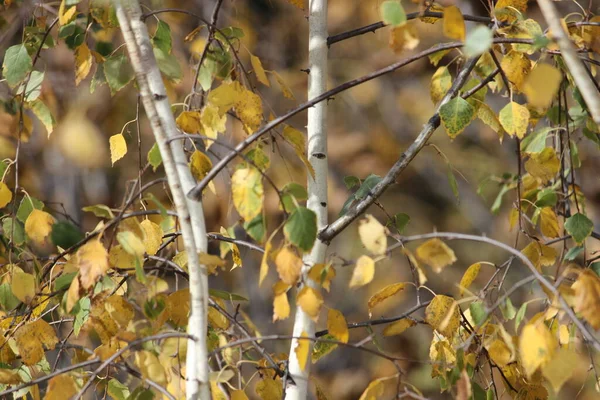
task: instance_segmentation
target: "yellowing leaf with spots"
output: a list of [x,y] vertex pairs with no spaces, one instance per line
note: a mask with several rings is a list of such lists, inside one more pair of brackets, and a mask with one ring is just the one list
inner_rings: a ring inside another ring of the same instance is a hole
[[401,334],[409,328],[416,325],[416,322],[410,319],[405,318],[394,322],[386,327],[383,332],[383,336],[393,336]]
[[436,295],[426,309],[425,316],[425,321],[437,331],[441,334],[448,338],[453,337],[458,331],[460,324],[460,314],[458,308],[458,306],[453,298],[443,295]]
[[371,215],[366,215],[365,218],[360,220],[358,230],[361,241],[367,250],[376,255],[384,254],[387,248],[387,229],[376,219]]
[[530,114],[528,109],[524,106],[512,101],[502,109],[499,114],[499,121],[506,132],[512,137],[517,136],[520,140],[525,136],[529,122]]
[[[207,104],[202,110],[200,119],[204,131],[204,135],[212,139],[217,139],[218,133],[222,133],[226,131],[226,126],[227,118],[226,114],[220,115],[218,107],[211,104]],[[213,140],[206,140],[206,148],[208,149],[214,142]]]
[[530,154],[529,160],[525,162],[525,169],[532,177],[539,178],[544,183],[553,179],[558,173],[560,169],[560,161],[554,149],[550,147],[546,147],[540,152]]
[[560,71],[548,64],[538,63],[527,76],[523,85],[523,91],[527,97],[529,104],[534,107],[544,109],[550,106],[559,88],[562,79],[562,75]]
[[313,288],[306,286],[300,290],[297,296],[297,303],[308,316],[316,322],[318,318],[321,307],[324,301],[320,292]]
[[459,286],[460,295],[463,296],[464,292],[469,288],[472,283],[477,277],[480,271],[481,267],[481,263],[474,263],[468,268],[461,279]]
[[374,276],[375,268],[375,263],[373,259],[364,255],[359,257],[356,263],[349,285],[350,288],[354,288],[363,286],[371,282]]
[[281,400],[283,393],[283,389],[281,380],[279,379],[276,380],[268,376],[258,382],[255,387],[255,393],[259,396],[261,400]]
[[544,236],[551,238],[555,238],[559,237],[560,232],[558,219],[555,213],[551,207],[543,207],[540,212],[540,228]]
[[268,79],[265,71],[259,58],[253,55],[251,55],[251,64],[258,81],[268,87],[270,86],[270,83]]
[[327,327],[329,334],[336,338],[339,342],[347,343],[349,338],[349,331],[347,325],[346,319],[341,312],[335,309],[330,308],[328,311]]
[[557,342],[553,335],[543,322],[539,320],[535,322],[527,324],[523,329],[519,338],[519,354],[526,376],[530,377],[535,373],[538,368],[543,366],[550,362],[557,347]]
[[35,364],[42,360],[44,356],[44,348],[48,350],[53,350],[58,342],[54,328],[41,318],[33,322],[27,323],[19,328],[16,332],[14,336],[19,353],[24,364],[30,366]]
[[148,255],[155,255],[160,247],[162,243],[163,231],[161,227],[157,224],[149,220],[144,220],[140,224],[144,232],[144,238],[143,242],[145,247],[145,250]]
[[12,192],[4,182],[0,182],[0,208],[2,208],[8,205],[12,199]]
[[516,51],[512,51],[505,55],[501,62],[501,67],[509,81],[513,84],[517,92],[521,91],[526,77],[531,72],[531,62],[525,54]]
[[279,251],[275,259],[276,266],[280,279],[285,283],[289,285],[294,285],[299,278],[302,267],[302,260],[295,252],[292,247],[286,246]]
[[584,269],[579,275],[576,281],[572,286],[575,294],[575,301],[574,310],[578,313],[595,329],[600,329],[600,278],[592,271],[588,269]]
[[451,39],[465,41],[466,31],[464,19],[462,13],[458,7],[454,6],[449,6],[443,9],[443,31],[444,35]]
[[72,377],[66,374],[62,374],[54,377],[48,382],[48,386],[46,394],[44,400],[59,400],[70,399],[78,393],[79,389],[78,385]]
[[242,218],[247,221],[250,221],[262,212],[264,193],[261,173],[255,168],[247,166],[236,169],[231,179],[231,187],[234,206]]
[[539,271],[542,266],[549,266],[553,265],[556,260],[557,256],[557,251],[553,248],[536,241],[532,241],[531,243],[521,250],[521,251],[531,262]]
[[452,85],[452,78],[449,71],[447,66],[440,66],[433,75],[431,79],[430,88],[430,96],[433,103],[436,104],[441,101]]
[[494,111],[486,104],[480,104],[477,113],[477,117],[485,124],[490,127],[493,131],[497,133],[501,142],[504,134],[504,129],[501,124],[498,117]]
[[440,107],[439,114],[443,125],[450,138],[454,138],[463,131],[471,122],[475,116],[475,108],[460,96],[457,96]]
[[13,273],[10,286],[15,297],[25,304],[30,304],[35,296],[36,292],[36,282],[35,277],[31,274],[15,270],[15,272]]
[[52,226],[56,220],[51,215],[43,211],[35,209],[29,214],[25,223],[25,231],[30,239],[35,243],[39,245],[43,244],[52,231]]
[[374,307],[382,302],[387,299],[404,290],[406,283],[396,283],[387,286],[381,289],[369,298],[368,303],[369,314],[371,317],[371,312]]
[[308,159],[306,155],[306,140],[304,134],[288,125],[286,125],[283,131],[283,135],[287,142],[290,143],[296,154],[302,161],[305,165],[312,178],[314,179],[315,175],[314,169]]
[[[306,339],[298,339],[297,345],[294,350],[301,370],[304,371],[307,363],[310,351],[310,341]],[[303,330],[300,337],[308,337],[308,334]]]
[[176,121],[177,127],[185,133],[192,134],[199,134],[203,132],[202,127],[201,116],[200,112],[196,111],[184,111],[177,117]]
[[109,141],[110,145],[111,160],[112,166],[117,161],[124,157],[127,152],[127,145],[124,136],[121,134],[117,134],[110,137]]
[[91,51],[85,43],[83,43],[75,49],[75,79],[76,87],[83,80],[88,76],[91,70],[93,59]]
[[431,266],[436,273],[440,273],[447,266],[452,264],[456,261],[456,257],[452,249],[439,239],[433,238],[420,245],[416,250],[416,254],[419,260]]
[[98,240],[91,240],[91,241],[82,246],[76,253],[76,264],[79,268],[80,280],[81,284],[84,289],[89,289],[109,270],[108,255],[102,243]]

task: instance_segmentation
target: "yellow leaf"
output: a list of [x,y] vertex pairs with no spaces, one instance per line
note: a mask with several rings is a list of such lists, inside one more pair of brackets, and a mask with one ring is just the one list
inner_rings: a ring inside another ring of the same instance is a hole
[[560,324],[559,327],[559,343],[562,345],[568,345],[570,341],[570,335],[568,326],[564,324]]
[[308,159],[306,155],[306,140],[303,133],[295,129],[288,125],[286,125],[283,131],[283,135],[287,142],[291,144],[296,154],[302,161],[305,165],[309,173],[314,180],[315,174],[314,169],[312,165]]
[[258,95],[247,89],[238,82],[235,81],[230,83],[224,83],[209,93],[208,98],[209,103],[218,107],[221,114],[226,113],[230,108],[235,108],[236,113],[244,125],[245,129],[250,133],[257,129],[260,125],[263,117],[262,102]]
[[481,263],[474,263],[468,268],[461,279],[459,286],[460,295],[463,296],[465,290],[469,288],[472,283],[477,277],[480,271],[481,267]]
[[521,251],[531,262],[539,271],[542,266],[549,266],[553,265],[557,257],[557,253],[555,249],[549,246],[543,244],[536,241],[533,241],[523,249]]
[[341,312],[335,309],[330,308],[328,311],[327,327],[329,334],[335,337],[339,342],[347,343],[349,338],[349,332],[346,320]]
[[443,66],[438,68],[431,78],[430,91],[430,96],[433,103],[436,104],[441,101],[452,85],[452,79],[447,66]]
[[495,339],[487,348],[488,353],[493,362],[501,368],[505,367],[508,363],[512,361],[512,354],[510,349],[503,340],[499,339]]
[[25,223],[25,231],[30,239],[37,244],[43,244],[52,231],[52,226],[55,221],[53,217],[49,214],[40,210],[34,209],[29,215]]
[[219,268],[225,269],[226,261],[218,256],[205,253],[199,253],[199,260],[200,264],[205,265],[207,268],[209,274],[216,274]]
[[11,283],[11,288],[14,295],[18,299],[22,302],[29,305],[35,296],[36,292],[36,282],[35,277],[31,274],[26,273],[19,271],[15,271],[12,276]]
[[261,261],[259,275],[259,286],[261,286],[268,273],[269,268],[268,261],[269,256],[272,248],[271,238],[268,238],[270,239],[266,242],[264,252]]
[[[230,324],[229,320],[220,312],[214,307],[209,307],[208,316],[208,323],[213,329],[217,328],[222,330],[226,330],[229,328]],[[211,297],[215,302],[221,306],[221,308],[225,308],[224,300],[217,298]]]
[[380,399],[383,395],[385,387],[381,378],[375,380],[371,382],[362,394],[359,400],[376,400]]
[[453,337],[458,331],[460,324],[460,314],[458,308],[458,306],[453,298],[443,295],[436,295],[426,309],[425,316],[425,321],[437,331],[446,337],[449,338]]
[[111,160],[112,166],[117,161],[124,157],[127,152],[127,145],[124,136],[121,134],[117,134],[110,137],[109,141],[110,145]]
[[387,248],[387,235],[386,237],[387,230],[380,222],[371,215],[366,215],[365,218],[360,220],[358,229],[360,238],[363,244],[367,250],[376,255],[384,254]]
[[78,386],[75,381],[72,377],[66,374],[62,374],[54,377],[49,381],[46,393],[44,400],[60,400],[69,399],[73,397],[79,390]]
[[412,50],[416,48],[420,42],[418,37],[418,33],[416,28],[414,24],[405,24],[401,26],[393,27],[390,32],[389,43],[390,48],[398,55],[404,51]]
[[308,316],[316,322],[318,318],[321,306],[324,302],[320,292],[308,286],[304,286],[300,291],[297,296],[297,303]]
[[332,280],[336,275],[335,269],[332,265],[321,263],[313,265],[308,274],[308,277],[315,282],[321,285],[326,291],[330,292],[330,285]]
[[157,224],[149,220],[145,220],[141,222],[141,226],[144,232],[144,238],[143,242],[145,247],[145,250],[148,255],[155,255],[160,247],[162,243],[163,231],[161,227]]
[[551,361],[557,346],[556,340],[543,322],[539,321],[535,323],[530,323],[525,326],[522,331],[519,340],[519,353],[525,373],[529,379],[539,367],[542,367]]
[[417,258],[423,262],[431,266],[436,273],[440,273],[446,266],[450,265],[456,261],[456,257],[452,249],[439,239],[435,238],[427,241],[419,246],[416,251]]
[[199,181],[203,179],[208,173],[212,168],[212,163],[210,159],[207,155],[200,151],[196,150],[192,154],[190,158],[190,169],[195,179]]
[[83,111],[83,107],[74,107],[75,111],[70,111],[59,124],[53,134],[57,136],[58,146],[64,156],[80,167],[85,168],[93,168],[104,167],[109,153],[105,137],[103,133],[94,122],[91,121]]
[[479,106],[477,112],[477,116],[483,123],[487,125],[498,134],[500,141],[503,141],[504,129],[501,124],[498,117],[494,111],[486,104],[482,102]]
[[288,293],[284,292],[280,294],[277,294],[274,298],[273,306],[274,310],[273,315],[273,322],[279,320],[283,320],[289,317],[290,312],[290,308],[288,300],[287,294]]
[[359,257],[356,263],[351,280],[349,284],[350,288],[360,287],[365,285],[371,282],[374,276],[375,267],[375,263],[373,259],[364,255]]
[[394,322],[386,327],[383,332],[383,336],[391,336],[398,335],[402,333],[409,328],[417,324],[416,322],[410,319],[405,318]]
[[404,290],[405,286],[405,283],[397,283],[386,286],[369,298],[368,303],[369,315],[371,315],[371,311],[374,307],[388,298],[394,295],[399,292]]
[[70,313],[73,308],[80,298],[80,292],[79,294],[80,288],[79,277],[77,274],[72,281],[67,293],[66,311]]
[[259,396],[261,400],[281,400],[283,393],[283,389],[282,384],[280,379],[273,379],[268,376],[258,382],[255,387],[255,393]]
[[586,321],[596,330],[600,328],[600,278],[592,271],[588,269],[584,269],[579,275],[576,281],[572,286],[575,294],[575,303],[574,308],[576,312],[581,314]]
[[264,192],[261,173],[255,168],[249,166],[236,169],[231,179],[231,188],[234,206],[242,218],[247,221],[250,221],[261,213],[263,204]]
[[288,0],[289,3],[295,6],[301,10],[304,10],[305,8],[304,4],[304,0]]
[[501,66],[507,78],[514,86],[517,92],[522,90],[525,79],[531,70],[531,62],[525,54],[516,51],[512,51],[505,55],[501,62]]
[[12,370],[3,368],[1,369],[0,370],[0,384],[11,385],[13,385],[18,384],[22,382],[22,379],[18,373],[18,370]]
[[293,93],[289,87],[286,84],[283,79],[276,71],[272,71],[273,76],[274,75],[277,82],[281,90],[284,97],[290,99],[294,99],[294,97]]
[[76,48],[75,53],[75,64],[76,68],[75,73],[75,80],[76,86],[89,75],[92,65],[93,58],[90,50],[87,45],[84,43]]
[[526,107],[512,101],[502,109],[499,114],[499,121],[506,132],[513,137],[516,135],[520,140],[525,136],[529,122],[530,115],[529,111]]
[[542,367],[542,373],[557,394],[561,388],[571,377],[576,370],[576,368],[580,362],[580,358],[578,354],[571,350],[561,348],[556,352],[551,361]]
[[534,177],[540,179],[544,183],[553,179],[560,170],[560,161],[554,149],[550,147],[546,147],[540,152],[530,154],[530,158],[525,164],[526,171]]
[[407,258],[410,264],[411,264],[416,268],[418,275],[418,281],[420,285],[422,285],[426,283],[428,279],[423,269],[419,263],[416,258],[410,250],[406,248],[403,248],[402,251],[403,253]]
[[559,224],[558,219],[551,207],[543,207],[540,212],[540,227],[543,235],[550,238],[555,238],[559,237]]
[[228,400],[229,398],[223,391],[216,381],[211,380],[210,383],[211,400]]
[[29,323],[22,326],[16,331],[15,336],[16,343],[22,362],[26,365],[30,366],[35,364],[42,360],[44,356],[44,349],[53,350],[58,342],[58,339],[54,330],[46,321],[39,319],[33,322]]
[[103,343],[107,343],[118,334],[123,333],[133,318],[134,314],[133,306],[121,295],[113,295],[107,298],[97,296],[92,302],[91,310],[87,324],[94,329]]
[[149,351],[145,350],[135,352],[135,363],[138,367],[143,377],[152,381],[162,386],[165,386],[167,382],[165,371],[157,356],[153,353]]
[[[207,104],[202,110],[201,115],[201,120],[202,126],[204,130],[204,135],[208,137],[213,139],[217,139],[218,133],[222,133],[226,131],[226,126],[227,118],[226,114],[220,115],[218,107],[211,104]],[[207,149],[215,142],[211,140],[206,140],[206,147]]]
[[0,208],[2,208],[9,204],[12,199],[12,193],[8,187],[4,182],[0,182]]
[[520,12],[525,13],[527,9],[527,4],[528,0],[500,0],[495,4],[495,9],[498,10],[502,8],[510,7],[514,8]]
[[251,64],[258,81],[268,87],[270,87],[270,83],[265,72],[265,71],[259,58],[253,55],[251,55]]
[[281,249],[277,254],[275,261],[278,273],[281,280],[288,285],[294,285],[297,281],[300,275],[302,267],[302,259],[295,253],[291,247],[287,246]]
[[121,245],[116,245],[111,247],[109,255],[109,265],[122,269],[133,269],[135,266],[136,258],[124,250]]
[[446,37],[453,39],[463,41],[465,40],[466,31],[464,19],[462,14],[459,8],[455,6],[449,6],[444,8],[443,15],[443,32]]
[[58,14],[59,18],[59,23],[61,26],[65,25],[69,23],[75,18],[76,14],[76,6],[69,7],[68,10],[66,4],[66,0],[62,0],[60,5]]
[[562,75],[560,71],[550,65],[538,63],[534,69],[527,75],[523,85],[523,91],[527,97],[528,103],[534,107],[544,109],[550,106],[559,88],[562,79]]
[[[304,372],[310,351],[310,341],[305,339],[298,339],[296,347],[294,350],[301,370]],[[300,337],[308,337],[308,334],[303,330]]]
[[108,255],[102,243],[98,240],[92,240],[81,247],[76,254],[80,277],[81,284],[84,289],[88,289],[94,285],[98,279],[104,275],[109,268]]
[[230,396],[231,400],[248,400],[248,398],[244,391],[242,390],[233,390],[230,392]]
[[190,310],[189,302],[190,298],[189,289],[183,289],[172,293],[167,296],[166,302],[166,311],[169,319],[174,322],[178,326],[186,326],[188,321]]
[[196,111],[184,111],[176,118],[176,123],[179,129],[181,129],[184,133],[193,134],[198,134],[202,133],[202,129],[201,116],[200,112]]

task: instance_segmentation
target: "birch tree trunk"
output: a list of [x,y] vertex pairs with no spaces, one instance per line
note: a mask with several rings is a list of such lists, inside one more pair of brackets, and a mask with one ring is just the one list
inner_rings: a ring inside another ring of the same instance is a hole
[[[327,183],[328,173],[326,119],[326,110],[327,102],[321,102],[308,110],[308,122],[307,126],[308,138],[308,157],[315,171],[315,180],[308,176],[308,196],[307,207],[316,213],[318,230],[325,228],[328,220]],[[308,99],[312,99],[326,92],[328,51],[327,42],[327,0],[309,0],[309,62]],[[307,398],[309,370],[310,362],[307,363],[305,369],[301,369],[296,356],[295,349],[298,344],[298,340],[292,340],[289,355],[289,373],[295,383],[288,382],[286,389],[286,400],[303,400]],[[307,276],[308,272],[313,265],[324,262],[327,245],[321,241],[317,239],[310,254],[306,255],[303,260],[302,280],[304,285],[311,285],[315,284]],[[315,329],[315,324],[311,319],[301,308],[297,306],[293,331],[295,337],[301,336],[304,331],[309,337],[314,337]]]
[[158,66],[155,59],[147,28],[143,20],[140,6],[138,0],[115,0],[114,2],[119,22],[140,90],[141,97],[162,157],[165,170],[176,208],[188,259],[190,302],[190,317],[188,323],[188,331],[195,339],[188,340],[186,366],[186,399],[210,399],[209,369],[207,357],[206,341],[208,300],[208,283],[206,267],[199,263],[198,252],[207,252],[207,241],[204,215],[201,202],[186,198],[185,194],[196,185],[188,165],[188,161],[180,141],[168,141],[172,137],[177,136],[178,132]]

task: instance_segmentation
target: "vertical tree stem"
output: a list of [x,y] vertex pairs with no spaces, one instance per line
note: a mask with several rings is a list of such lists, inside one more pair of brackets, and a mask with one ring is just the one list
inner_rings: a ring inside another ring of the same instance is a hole
[[193,188],[195,183],[188,166],[187,159],[180,141],[169,141],[170,137],[177,136],[178,132],[165,89],[154,55],[147,28],[143,22],[141,9],[138,0],[115,0],[114,4],[133,68],[135,72],[145,110],[148,117],[162,157],[165,170],[179,219],[185,248],[188,256],[189,282],[191,300],[190,305],[190,317],[188,323],[188,333],[195,338],[188,341],[186,368],[186,399],[210,399],[209,370],[206,346],[206,340],[208,301],[208,284],[206,268],[199,263],[198,252],[207,252],[207,243],[205,221],[201,202],[185,198],[185,193]]
[[[326,112],[327,102],[321,102],[308,110],[308,157],[315,171],[315,180],[308,176],[308,196],[307,207],[316,213],[318,230],[326,228],[328,220],[328,204],[327,193],[328,161],[326,125]],[[328,55],[327,38],[327,0],[310,0],[308,13],[309,25],[309,64],[308,99],[312,99],[327,91],[327,59]],[[303,400],[307,398],[309,368],[310,362],[307,363],[305,369],[300,368],[295,351],[298,342],[295,338],[291,343],[289,358],[289,372],[294,381],[286,384],[286,400]],[[311,253],[304,257],[302,276],[304,286],[315,284],[307,278],[308,272],[313,265],[324,262],[327,245],[317,238]],[[301,308],[297,306],[293,331],[293,337],[301,336],[303,332],[313,338],[315,330],[315,324],[311,319]]]

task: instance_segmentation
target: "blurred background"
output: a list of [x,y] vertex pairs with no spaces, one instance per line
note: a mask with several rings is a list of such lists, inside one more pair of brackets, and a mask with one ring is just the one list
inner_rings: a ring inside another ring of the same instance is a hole
[[[19,148],[21,186],[57,212],[71,216],[86,232],[93,229],[98,219],[81,208],[100,203],[118,209],[137,174],[155,140],[142,113],[139,144],[134,122],[123,129],[130,152],[111,168],[108,139],[136,117],[137,91],[132,83],[112,97],[106,84],[89,93],[94,70],[83,82],[76,86],[73,53],[60,40],[54,48],[43,51],[36,68],[46,72],[41,95],[58,123],[50,138],[41,123],[33,116],[31,136]],[[508,215],[516,196],[514,190],[507,193],[497,215],[489,211],[501,186],[492,180],[478,193],[479,185],[491,177],[517,173],[516,144],[507,136],[501,144],[496,133],[477,120],[452,142],[441,127],[418,156],[379,201],[388,214],[405,213],[412,217],[405,234],[451,231],[484,235],[514,245],[516,232],[510,231]],[[339,94],[328,105],[330,219],[335,219],[351,192],[344,186],[343,177],[354,176],[363,179],[370,174],[384,175],[435,111],[429,93],[430,79],[436,68],[425,58],[390,74]],[[282,114],[306,100],[307,34],[306,13],[283,0],[225,0],[219,16],[219,27],[238,26],[245,32],[239,43],[239,57],[250,70],[250,52],[260,58],[265,69],[277,71],[295,96],[294,101],[283,96],[272,76],[270,88],[254,82],[262,98],[266,116]],[[417,48],[397,54],[389,47],[389,28],[382,29],[332,45],[329,54],[329,89],[445,41],[440,23],[428,24],[414,20],[419,42]],[[258,270],[261,255],[240,246],[243,267],[211,277],[211,287],[231,291],[252,300],[240,304],[262,334],[290,334],[294,317],[272,323],[272,285],[277,279],[274,265],[262,287],[258,287]],[[372,379],[396,373],[392,363],[352,349],[338,349],[313,365],[312,375],[333,399],[357,399]],[[325,305],[342,311],[350,323],[368,320],[367,299],[376,291],[393,282],[411,282],[411,273],[405,258],[399,253],[378,263],[374,282],[356,290],[347,289],[353,266],[339,266],[329,293],[324,293]],[[419,324],[401,335],[388,338],[374,336],[379,349],[407,359],[402,363],[408,374],[402,379],[415,385],[429,398],[449,398],[430,377],[429,346],[432,335],[430,328]],[[195,65],[205,43],[206,29],[188,43],[183,38],[203,23],[186,14],[163,13],[157,16],[172,28],[173,52],[182,66],[183,77],[179,83],[167,83],[174,112],[178,114],[192,86]],[[451,242],[459,260],[438,276],[426,267],[427,286],[437,293],[458,296],[457,284],[467,267],[476,261],[489,261],[498,265],[508,260],[508,255],[484,244]],[[577,181],[587,200],[587,217],[597,222],[600,202],[600,153],[597,146],[577,132],[572,135],[578,144],[582,166],[577,172]],[[329,34],[335,34],[379,21],[379,0],[329,0]],[[0,23],[0,54],[21,40],[26,17],[34,12],[54,20],[59,2],[24,1],[20,6],[5,6]],[[204,204],[208,230],[215,233],[239,222],[228,191],[230,171],[221,173],[216,181],[216,195],[207,191]],[[289,182],[306,183],[305,167],[288,145],[281,141],[267,148],[272,162],[268,174],[280,188]],[[328,252],[336,266],[365,254],[354,224],[334,240]],[[210,18],[215,0],[146,1],[147,9],[180,8]],[[415,304],[415,291],[411,288],[375,308],[372,319],[399,315]],[[14,157],[14,117],[4,112],[0,116],[0,158]],[[265,207],[269,234],[283,221],[276,194],[266,186]],[[457,1],[462,13],[488,17],[490,6],[485,1]],[[219,138],[235,144],[246,135],[239,123],[229,118],[227,132]],[[529,286],[513,294],[512,302],[517,307],[528,299],[539,297],[541,292]],[[505,288],[527,275],[524,267],[515,262],[507,278]],[[503,94],[488,93],[487,102],[496,112],[509,101]],[[456,51],[448,53],[442,60],[454,76],[460,66]],[[495,270],[484,267],[472,289],[479,291]],[[456,198],[448,181],[448,161],[453,168],[460,196]],[[170,204],[165,186],[157,185],[151,192],[166,205]],[[289,124],[305,133],[306,113],[299,113]],[[562,393],[576,394],[586,378],[585,374],[577,378]],[[580,10],[572,1],[558,3],[562,16]],[[271,352],[288,352],[288,342],[265,344]],[[359,341],[371,334],[366,329],[352,330],[350,341]],[[155,173],[147,170],[141,179],[145,183],[163,175],[162,167]],[[117,46],[123,41],[119,31],[102,33]],[[544,24],[534,2],[529,4],[528,16]],[[384,223],[387,215],[376,205],[368,211]],[[600,249],[598,241],[589,240],[586,251],[589,256]],[[12,97],[6,85],[0,85],[0,99],[7,101]],[[407,12],[419,11],[421,5],[403,1]],[[598,398],[591,386],[579,398]],[[239,239],[250,240],[238,224],[235,231]],[[225,152],[213,145],[213,162]],[[317,329],[326,328],[326,315],[322,313]],[[529,313],[537,313],[540,301],[529,308]],[[211,252],[218,252],[218,243],[211,243]],[[591,10],[597,13],[599,4],[592,3]],[[522,237],[518,249],[528,244]],[[432,297],[423,289],[424,300]],[[148,21],[152,33],[155,21]],[[467,31],[475,25],[467,21]]]

